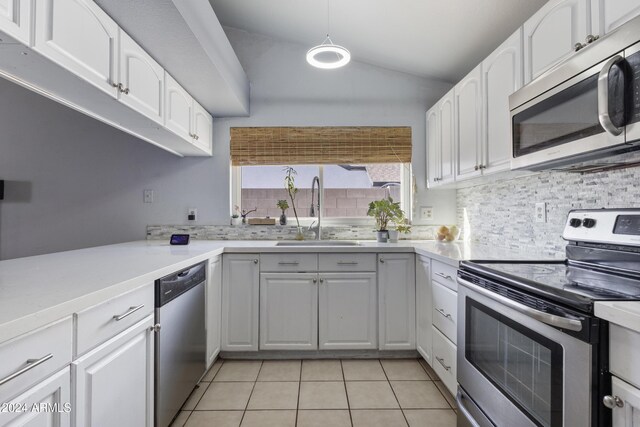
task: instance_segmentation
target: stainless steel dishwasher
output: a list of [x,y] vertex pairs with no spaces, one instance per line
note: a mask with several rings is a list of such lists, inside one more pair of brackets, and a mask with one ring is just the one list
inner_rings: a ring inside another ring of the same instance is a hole
[[156,324],[160,324],[155,343],[155,427],[168,427],[192,391],[205,372],[206,366],[205,298],[206,269],[205,263],[201,263],[162,278],[156,281],[155,304],[155,312]]

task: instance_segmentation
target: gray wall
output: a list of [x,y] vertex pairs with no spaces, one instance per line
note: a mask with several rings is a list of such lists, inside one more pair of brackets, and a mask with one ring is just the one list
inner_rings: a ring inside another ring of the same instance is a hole
[[[186,210],[190,207],[198,207],[199,224],[227,224],[229,212],[229,126],[324,125],[410,125],[413,129],[415,174],[421,202],[436,205],[424,188],[425,164],[425,110],[449,89],[450,85],[354,62],[344,69],[331,71],[316,70],[306,64],[304,57],[307,47],[277,42],[267,38],[227,28],[231,41],[252,83],[251,118],[219,119],[214,120],[214,157],[182,159],[4,80],[0,81],[0,179],[6,179],[6,199],[0,202],[0,260],[70,249],[143,239],[147,224],[186,224]],[[444,204],[435,222],[451,222],[455,220],[455,198],[446,192]],[[143,189],[154,189],[155,203],[143,204]]]

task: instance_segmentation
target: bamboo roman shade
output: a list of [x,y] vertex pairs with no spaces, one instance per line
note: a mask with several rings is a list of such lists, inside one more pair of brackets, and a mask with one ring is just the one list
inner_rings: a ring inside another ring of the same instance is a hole
[[232,166],[314,164],[410,163],[412,154],[411,127],[231,127],[230,149]]

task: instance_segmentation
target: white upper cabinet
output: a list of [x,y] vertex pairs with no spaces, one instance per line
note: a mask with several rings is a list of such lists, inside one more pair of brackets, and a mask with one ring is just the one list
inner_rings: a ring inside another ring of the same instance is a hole
[[4,33],[26,45],[31,45],[30,32],[31,0],[0,0],[0,34]]
[[482,75],[481,65],[479,65],[455,86],[455,138],[457,146],[456,169],[456,180],[471,178],[480,175],[481,137],[482,97],[481,83]]
[[124,31],[120,31],[119,85],[119,98],[121,102],[157,122],[163,124],[163,109],[164,83],[165,73],[162,67],[133,40]]
[[533,80],[550,67],[561,61],[573,53],[576,43],[584,43],[585,39],[591,32],[590,0],[551,0],[535,13],[523,26],[524,36],[524,76],[525,84]]
[[194,99],[167,73],[165,73],[165,126],[177,135],[186,140],[192,140],[192,131],[193,109]]
[[89,0],[40,0],[34,3],[35,11],[35,39],[33,48],[44,56],[115,98],[118,94],[116,77],[117,73],[119,26],[95,4]]
[[438,106],[437,104],[429,110],[426,115],[427,155],[427,180],[429,188],[431,188],[438,185],[438,180],[440,176],[440,172],[439,147],[440,143],[439,130],[439,113]]
[[454,105],[454,91],[452,88],[442,99],[438,105],[440,143],[439,146],[440,176],[437,184],[445,184],[455,181],[455,153],[454,120],[455,116]]
[[193,138],[196,145],[197,145],[207,152],[211,153],[212,147],[213,121],[211,116],[201,105],[194,101],[193,116],[193,122],[192,126],[193,132]]
[[482,88],[483,92],[482,125],[482,158],[480,167],[484,175],[510,169],[511,149],[511,125],[509,103],[508,97],[522,86],[523,82],[522,55],[522,32],[519,28],[515,33],[482,62]]
[[604,35],[636,16],[640,14],[640,2],[637,0],[591,0],[592,26],[594,34]]

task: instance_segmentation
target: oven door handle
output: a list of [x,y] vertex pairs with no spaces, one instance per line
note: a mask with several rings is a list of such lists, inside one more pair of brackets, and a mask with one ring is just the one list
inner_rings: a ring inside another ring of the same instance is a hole
[[475,419],[468,409],[467,409],[463,400],[464,396],[459,389],[455,398],[458,408],[465,418],[471,427],[480,427],[480,425]]
[[599,121],[605,131],[614,136],[619,136],[624,129],[616,126],[612,121],[609,112],[609,75],[612,68],[617,64],[623,61],[623,57],[619,55],[615,55],[606,62],[599,74],[597,83],[598,103],[598,115]]
[[482,295],[541,322],[551,326],[578,332],[582,330],[582,324],[580,320],[555,315],[543,312],[514,301],[508,298],[467,281],[458,277],[458,283]]

